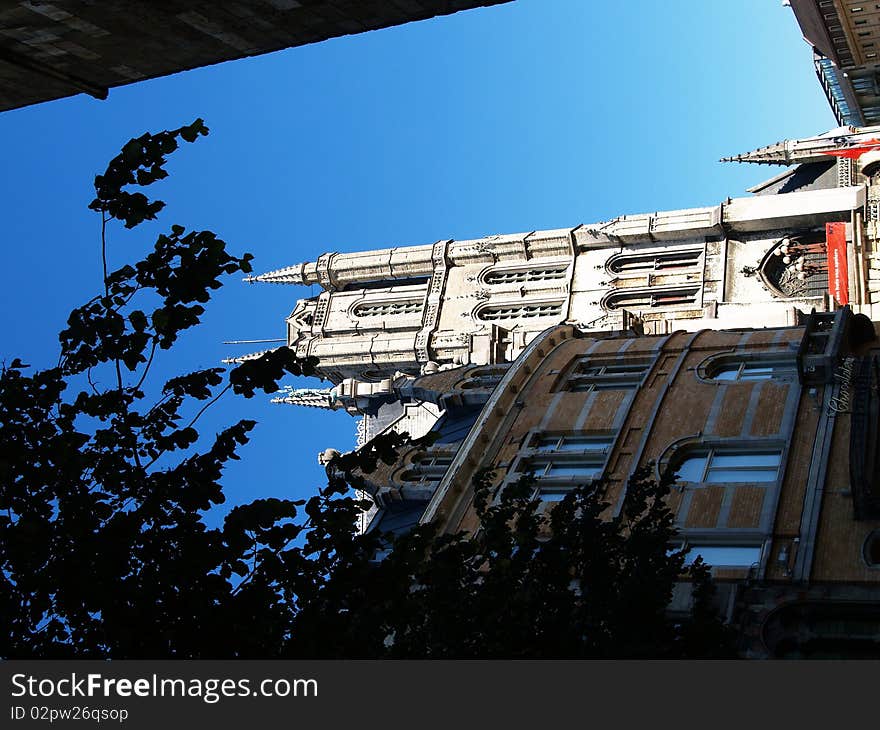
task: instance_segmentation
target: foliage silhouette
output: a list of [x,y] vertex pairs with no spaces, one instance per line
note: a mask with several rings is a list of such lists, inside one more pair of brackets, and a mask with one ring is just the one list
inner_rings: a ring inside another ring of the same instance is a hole
[[[347,548],[325,582],[301,607],[284,656],[346,658],[718,658],[735,656],[732,634],[721,622],[712,605],[714,589],[707,566],[698,557],[692,566],[685,567],[686,548],[669,550],[676,536],[672,513],[664,502],[670,483],[654,481],[648,468],[632,476],[620,516],[609,519],[598,489],[578,488],[547,512],[543,513],[530,476],[500,492],[492,486],[491,473],[484,472],[475,479],[475,505],[481,527],[477,534],[440,535],[433,524],[422,525],[403,537],[377,536],[366,544],[373,550],[378,538],[385,558],[367,568],[364,555]],[[672,617],[667,611],[675,585],[686,574],[691,581],[693,602],[687,614]],[[344,521],[320,528],[335,535],[329,542],[348,545]],[[343,489],[346,479],[337,475],[338,488]]]
[[[106,227],[115,219],[129,229],[155,217],[165,204],[125,188],[144,187],[167,176],[164,166],[180,140],[191,142],[209,133],[201,119],[178,129],[132,139],[95,181],[96,196],[89,207],[101,214],[104,292],[73,311],[61,335],[58,366],[34,371],[17,358],[0,369],[0,625],[0,656],[10,658],[434,657],[717,656],[728,651],[727,637],[709,606],[712,587],[704,565],[685,569],[683,551],[666,552],[675,530],[663,499],[669,487],[637,474],[621,517],[607,522],[597,491],[577,490],[544,518],[538,512],[527,481],[493,496],[487,474],[477,484],[477,507],[483,524],[479,536],[440,535],[428,524],[403,537],[355,533],[356,518],[371,502],[350,496],[379,462],[393,463],[407,435],[383,435],[358,452],[337,457],[328,468],[329,485],[307,500],[260,499],[232,508],[219,529],[206,526],[205,512],[224,502],[221,480],[224,467],[246,441],[255,422],[242,419],[208,440],[196,428],[201,414],[229,390],[246,397],[277,390],[281,377],[315,373],[315,364],[282,347],[230,370],[210,368],[169,378],[157,398],[148,398],[146,381],[158,350],[170,350],[183,332],[197,325],[224,275],[251,272],[249,253],[237,258],[215,234],[173,225],[142,261],[107,272]],[[675,622],[664,611],[680,573],[689,571],[696,585],[691,615]],[[114,386],[97,387],[105,370]]]

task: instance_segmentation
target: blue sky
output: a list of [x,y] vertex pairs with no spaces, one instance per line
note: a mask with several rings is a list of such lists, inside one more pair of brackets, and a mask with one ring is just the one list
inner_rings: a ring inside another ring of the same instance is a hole
[[[257,272],[312,259],[326,251],[347,251],[570,226],[623,214],[715,204],[774,174],[775,168],[719,164],[718,158],[783,139],[816,134],[836,125],[813,73],[810,48],[803,42],[791,10],[776,0],[635,0],[625,3],[594,3],[581,0],[518,0],[510,3],[210,67],[112,90],[106,102],[80,96],[0,114],[3,172],[0,183],[6,262],[0,273],[5,300],[0,357],[47,367],[57,360],[57,336],[71,308],[89,299],[100,287],[99,217],[85,208],[93,196],[92,179],[128,138],[204,118],[212,133],[172,156],[169,179],[153,189],[168,205],[156,224],[134,233],[115,228],[109,240],[112,266],[134,259],[171,223],[215,231],[237,252],[252,251]],[[345,414],[270,405],[264,396],[246,400],[226,396],[201,422],[206,433],[246,416],[260,423],[225,479],[230,505],[257,497],[308,495],[324,480],[315,454],[329,445],[343,450],[353,447],[356,422]],[[217,364],[221,358],[247,350],[222,345],[222,340],[284,337],[284,318],[309,289],[228,282],[211,303],[205,323],[162,359],[155,377]]]

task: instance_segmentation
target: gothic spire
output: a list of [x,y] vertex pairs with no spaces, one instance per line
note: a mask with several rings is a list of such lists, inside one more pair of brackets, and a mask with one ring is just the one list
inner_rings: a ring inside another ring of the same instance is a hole
[[304,279],[303,272],[304,263],[294,265],[271,271],[257,275],[250,275],[244,278],[244,281],[251,283],[258,282],[280,284],[296,284],[301,285],[307,283]]
[[279,403],[332,410],[336,410],[340,406],[335,399],[331,388],[323,389],[304,388],[296,389],[288,386],[282,390],[284,394],[271,399],[271,403]]
[[790,165],[829,160],[829,156],[838,155],[849,148],[857,147],[876,137],[880,131],[880,127],[854,127],[848,126],[834,129],[818,136],[792,140],[785,140],[744,153],[722,158],[721,162],[745,162],[757,164]]
[[271,350],[263,350],[257,352],[251,353],[236,357],[223,359],[221,363],[228,364],[239,364],[246,361],[256,359],[268,352]]
[[769,145],[741,154],[721,158],[720,162],[746,162],[760,164],[787,165],[792,163],[791,156],[791,150],[789,149],[790,141],[786,140]]

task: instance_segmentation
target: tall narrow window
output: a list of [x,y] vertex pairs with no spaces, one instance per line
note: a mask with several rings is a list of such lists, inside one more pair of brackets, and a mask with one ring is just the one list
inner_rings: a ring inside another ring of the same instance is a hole
[[477,313],[478,318],[485,321],[495,321],[552,317],[559,317],[562,313],[562,302],[552,302],[537,304],[525,304],[495,305],[482,308]]
[[357,305],[353,310],[353,314],[358,317],[394,317],[392,316],[415,314],[421,312],[422,308],[422,299],[400,299],[398,300],[376,301],[365,302]]

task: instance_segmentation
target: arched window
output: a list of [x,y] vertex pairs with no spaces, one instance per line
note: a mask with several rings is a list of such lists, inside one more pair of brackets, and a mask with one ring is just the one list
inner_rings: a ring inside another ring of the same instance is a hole
[[758,265],[758,274],[761,281],[774,296],[785,298],[795,297],[802,298],[822,296],[828,287],[827,245],[825,241],[825,231],[824,227],[819,231],[792,237],[784,237],[768,250]]
[[672,251],[636,254],[618,254],[609,258],[606,268],[609,273],[616,274],[654,272],[672,269],[695,267],[699,264],[703,252],[700,248],[677,251]]
[[547,303],[495,305],[484,307],[478,311],[477,316],[481,321],[496,321],[550,317],[559,317],[562,313],[562,302],[551,302]]
[[623,307],[628,308],[658,308],[681,305],[693,305],[697,303],[697,298],[700,290],[700,286],[686,286],[671,288],[637,288],[616,290],[605,296],[602,301],[602,307],[612,310]]
[[682,459],[673,468],[680,482],[712,484],[749,483],[767,483],[776,481],[781,463],[781,451],[777,449],[769,449],[740,447],[731,450],[718,445],[694,450],[688,450]]
[[506,371],[506,366],[500,367],[491,367],[475,369],[468,374],[468,379],[463,382],[460,386],[461,389],[493,389],[501,379]]
[[796,373],[796,363],[784,361],[776,363],[757,360],[759,361],[744,361],[737,363],[730,363],[719,368],[715,373],[712,379],[726,381],[750,381],[765,380],[784,375]]
[[742,352],[710,357],[698,367],[697,374],[704,378],[718,381],[735,382],[759,381],[797,375],[797,364],[793,353],[750,353]]
[[538,282],[564,279],[568,268],[567,264],[552,267],[521,269],[494,269],[484,276],[484,283],[491,285],[516,284]]
[[863,556],[866,563],[871,567],[880,568],[880,530],[873,530],[867,537],[863,546]]
[[414,298],[412,299],[404,299],[381,301],[370,301],[361,303],[355,306],[353,312],[354,316],[363,318],[372,317],[390,317],[420,313],[422,309],[422,300]]

